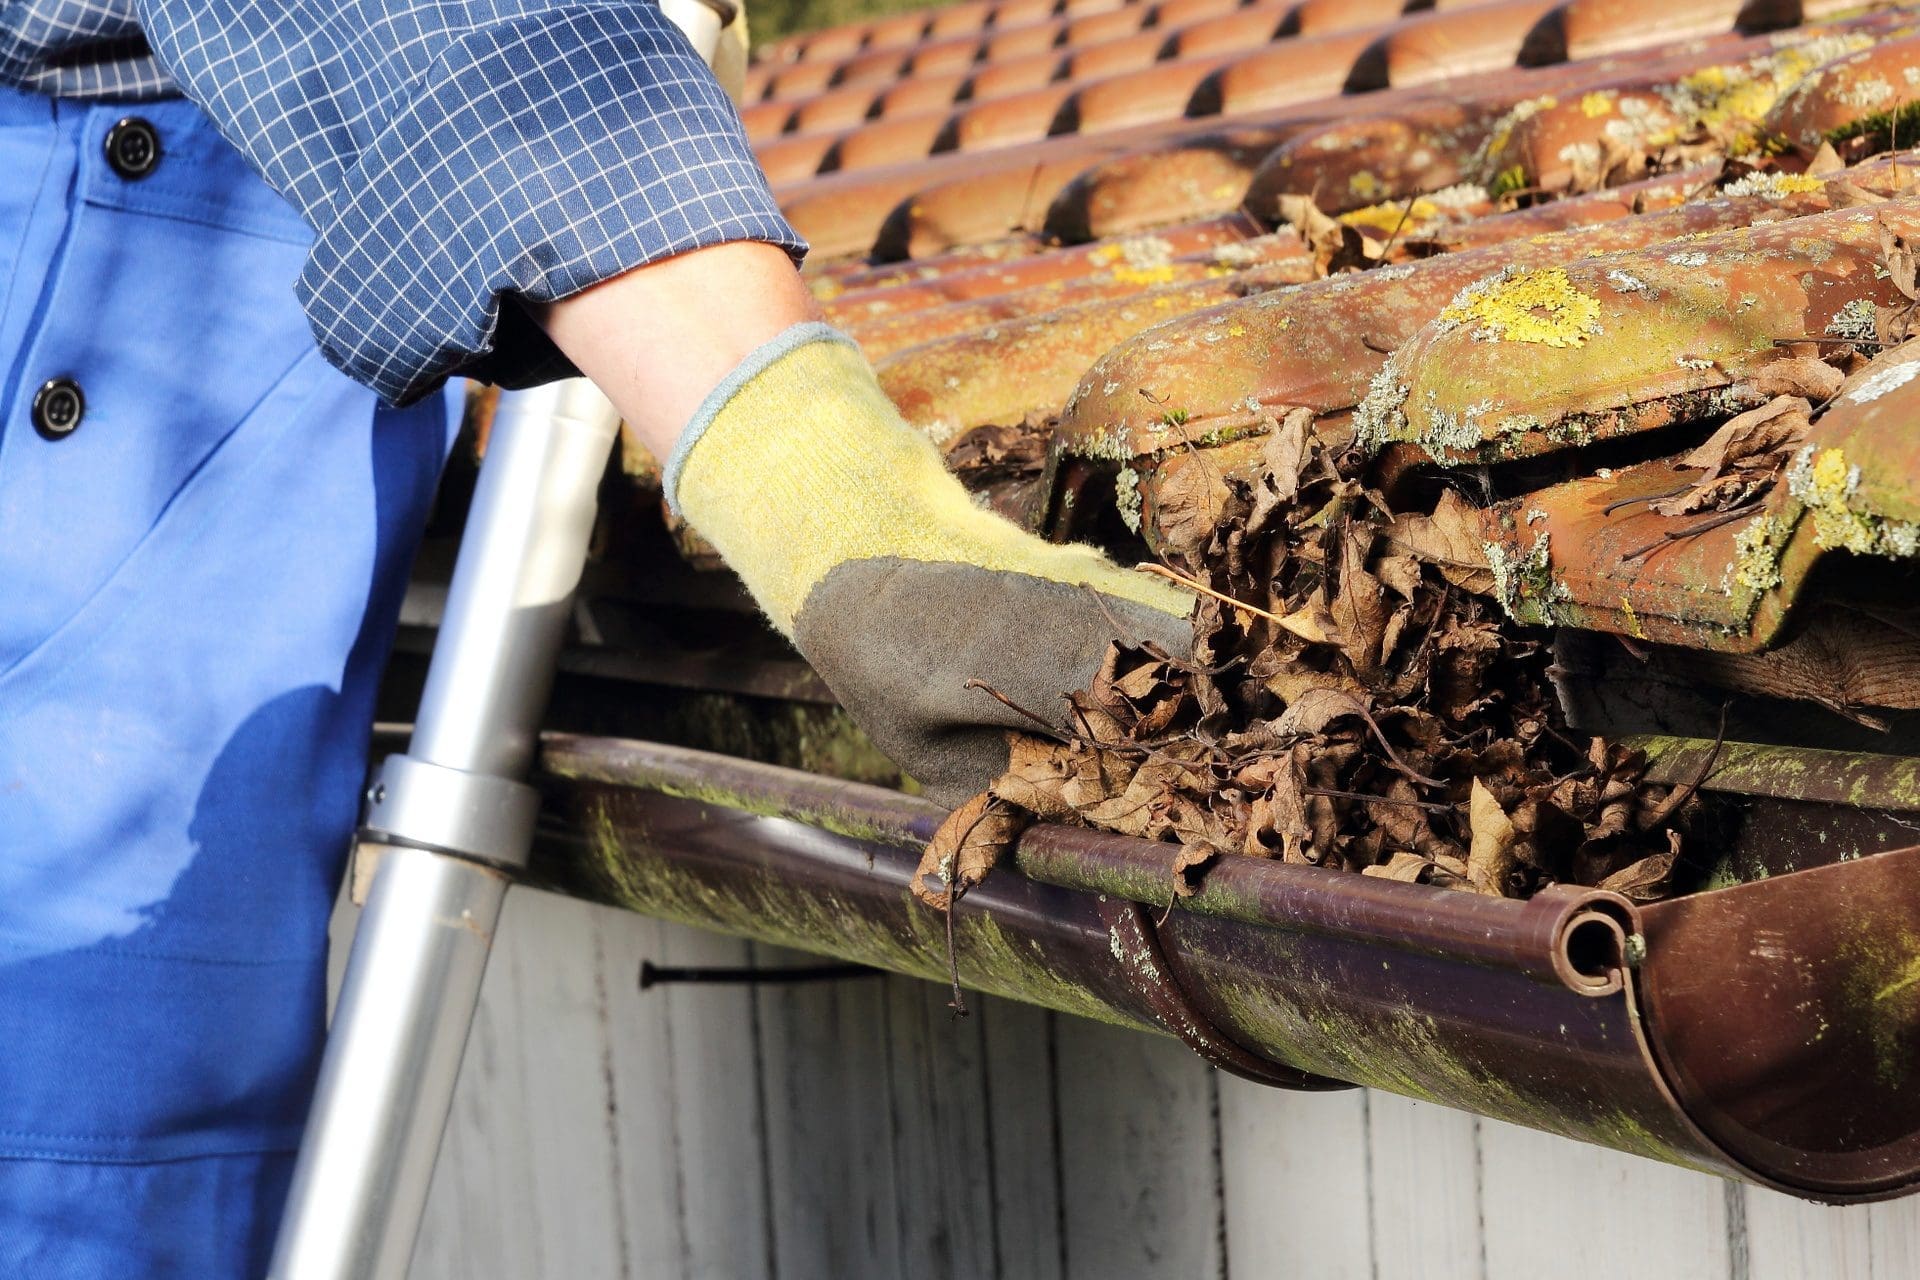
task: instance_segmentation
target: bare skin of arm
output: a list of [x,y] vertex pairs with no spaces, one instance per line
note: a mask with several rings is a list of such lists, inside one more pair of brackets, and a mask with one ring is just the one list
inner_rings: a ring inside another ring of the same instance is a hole
[[536,309],[534,315],[557,345],[612,402],[649,450],[663,461],[705,397],[746,356],[796,323],[820,319],[819,309],[784,250],[759,242],[733,242],[689,252],[629,271],[561,301]]

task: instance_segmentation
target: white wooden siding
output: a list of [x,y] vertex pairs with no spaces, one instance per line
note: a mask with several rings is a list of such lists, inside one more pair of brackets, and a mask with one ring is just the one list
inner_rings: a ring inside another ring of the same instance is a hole
[[517,889],[508,904],[416,1258],[415,1280],[942,1280],[1216,1280],[1542,1280],[1905,1280],[1920,1275],[1920,1199],[1835,1211],[1386,1094],[1284,1094],[1213,1073],[1173,1042],[980,997],[957,1023],[939,987],[887,976],[798,986],[636,986],[639,963],[770,966],[814,962],[799,956]]

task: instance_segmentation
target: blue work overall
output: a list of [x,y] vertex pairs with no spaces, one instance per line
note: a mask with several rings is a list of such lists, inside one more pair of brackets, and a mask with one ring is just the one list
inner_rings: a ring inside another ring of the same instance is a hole
[[291,291],[310,233],[189,103],[63,103],[0,89],[0,1276],[33,1280],[234,1280],[263,1274],[322,1043],[326,927],[356,811],[373,698],[413,551],[451,438],[448,397],[390,411],[320,358]]

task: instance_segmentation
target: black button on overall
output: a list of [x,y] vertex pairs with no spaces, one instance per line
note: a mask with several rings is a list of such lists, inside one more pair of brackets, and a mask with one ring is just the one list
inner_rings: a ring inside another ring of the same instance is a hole
[[139,117],[126,117],[117,122],[106,135],[104,147],[107,161],[111,169],[123,179],[136,180],[147,176],[158,164],[161,152],[158,132],[151,123]]
[[70,378],[57,378],[45,382],[35,394],[31,408],[32,422],[38,432],[48,439],[60,439],[70,434],[79,424],[85,412],[85,397],[79,385]]

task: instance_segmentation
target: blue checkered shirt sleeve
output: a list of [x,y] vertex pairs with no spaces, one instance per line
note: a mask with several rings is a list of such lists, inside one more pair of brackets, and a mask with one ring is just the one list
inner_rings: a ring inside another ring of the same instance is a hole
[[730,102],[679,30],[646,0],[569,3],[502,0],[139,0],[141,24],[165,67],[317,231],[297,289],[321,349],[336,365],[396,403],[418,398],[456,372],[517,386],[570,372],[563,358],[509,298],[555,301],[634,267],[698,247],[736,240],[770,241],[799,258],[806,246],[778,210]]

